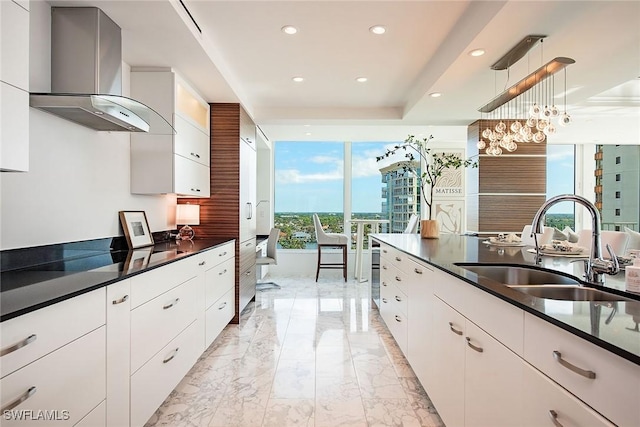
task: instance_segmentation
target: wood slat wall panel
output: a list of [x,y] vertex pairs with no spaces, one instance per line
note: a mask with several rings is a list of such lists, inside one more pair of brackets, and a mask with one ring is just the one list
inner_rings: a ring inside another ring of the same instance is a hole
[[512,157],[508,159],[504,158],[491,156],[489,157],[481,157],[478,170],[479,174],[479,193],[531,193],[546,194],[546,157]]
[[545,201],[545,196],[536,196],[532,195],[528,196],[490,195],[479,195],[479,231],[521,232],[524,225],[531,223],[537,211]]
[[200,226],[193,226],[197,237],[204,238],[222,237],[235,238],[235,249],[236,253],[235,262],[235,316],[231,323],[238,323],[241,301],[246,302],[246,291],[241,296],[240,281],[241,275],[240,266],[242,257],[239,237],[240,215],[240,123],[241,106],[236,103],[216,103],[210,104],[211,118],[210,123],[211,147],[211,173],[210,177],[211,193],[209,199],[198,199],[201,209]]

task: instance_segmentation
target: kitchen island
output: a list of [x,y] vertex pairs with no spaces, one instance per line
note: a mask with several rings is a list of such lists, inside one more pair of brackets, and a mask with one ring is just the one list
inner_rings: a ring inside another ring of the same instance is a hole
[[[421,239],[419,235],[391,234],[374,234],[370,237],[380,244],[380,313],[447,425],[539,425],[551,418],[564,425],[639,425],[640,419],[637,397],[640,393],[640,334],[636,328],[640,316],[640,296],[623,292],[623,274],[613,277],[607,276],[605,289],[614,295],[612,301],[578,301],[538,298],[466,269],[464,265],[490,264],[549,269],[570,281],[582,278],[583,262],[576,258],[543,257],[541,266],[536,266],[535,255],[525,247],[498,247],[486,245],[481,238],[469,236],[441,235],[440,239]],[[560,410],[554,407],[565,400],[567,404]]]

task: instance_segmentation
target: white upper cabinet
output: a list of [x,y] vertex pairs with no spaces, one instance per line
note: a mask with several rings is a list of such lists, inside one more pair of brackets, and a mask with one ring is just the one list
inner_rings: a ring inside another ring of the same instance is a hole
[[15,2],[11,1],[0,1],[0,113],[0,171],[16,171],[27,172],[29,167],[29,20],[28,1]]
[[148,105],[155,110],[175,128],[176,135],[154,135],[137,133],[131,135],[131,192],[137,194],[154,194],[175,193],[180,197],[210,197],[210,124],[209,105],[177,73],[165,68],[156,70],[132,70],[131,75],[131,97]]

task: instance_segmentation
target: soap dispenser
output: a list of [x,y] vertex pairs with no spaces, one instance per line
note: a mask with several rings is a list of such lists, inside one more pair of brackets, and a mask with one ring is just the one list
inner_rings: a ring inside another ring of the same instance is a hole
[[640,293],[640,258],[635,258],[632,265],[627,266],[625,269],[625,288],[627,292]]

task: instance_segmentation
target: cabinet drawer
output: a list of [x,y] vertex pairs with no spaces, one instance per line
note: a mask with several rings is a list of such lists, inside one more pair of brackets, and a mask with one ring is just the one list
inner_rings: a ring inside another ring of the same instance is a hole
[[194,278],[137,308],[131,312],[131,373],[135,372],[150,358],[186,327],[195,320],[198,306],[197,301],[197,288],[198,278]]
[[[640,407],[637,400],[640,395],[640,366],[607,351],[541,319],[527,313],[525,313],[525,331],[524,354],[525,359],[552,379],[616,424],[626,426],[640,426]],[[588,378],[588,372],[576,373],[571,366],[594,373],[596,378]]]
[[564,389],[549,379],[543,374],[529,365],[525,363],[524,374],[524,383],[523,406],[524,412],[521,417],[523,427],[552,426],[554,417],[563,427],[612,427],[612,424]]
[[231,258],[205,272],[205,292],[206,308],[208,308],[218,299],[230,289],[234,288],[235,280],[234,281],[235,276],[234,272],[235,268],[235,259]]
[[203,253],[206,268],[210,268],[213,266],[217,265],[226,260],[234,258],[235,254],[235,243],[233,241],[217,247],[207,251]]
[[132,309],[185,282],[194,277],[198,274],[197,257],[194,256],[166,265],[136,276],[131,279],[131,307]]
[[30,426],[45,425],[42,419],[26,420],[8,420],[4,410],[11,409],[12,403],[27,395],[28,391],[35,389],[29,397],[14,407],[14,411],[31,411],[34,417],[41,411],[57,412],[56,421],[48,425],[69,426],[76,424],[102,401],[104,401],[106,384],[105,373],[106,354],[105,347],[105,325],[85,335],[42,358],[0,380],[1,406],[3,410],[3,426]]
[[197,320],[164,347],[148,362],[131,377],[131,426],[142,426],[151,416],[196,362],[202,351],[202,338],[199,326]]
[[73,427],[106,427],[107,423],[106,418],[106,401],[103,401],[94,409],[79,422]]
[[209,135],[205,133],[179,115],[175,114],[175,128],[176,132],[174,149],[176,153],[186,158],[209,167],[210,163],[209,147],[210,141]]
[[5,354],[0,358],[0,369],[3,377],[104,324],[106,320],[105,299],[105,289],[101,288],[4,322],[0,323],[0,347]]
[[235,290],[233,288],[229,290],[210,307],[206,312],[206,347],[209,347],[211,344],[233,318],[235,314]]

